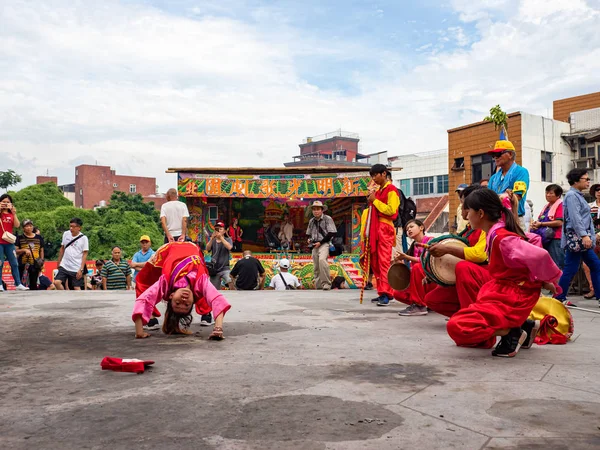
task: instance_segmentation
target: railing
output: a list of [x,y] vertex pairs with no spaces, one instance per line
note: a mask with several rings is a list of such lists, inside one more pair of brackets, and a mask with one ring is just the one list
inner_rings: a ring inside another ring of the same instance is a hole
[[303,140],[303,144],[309,143],[316,142],[328,139],[335,137],[342,137],[354,139],[359,139],[358,133],[354,133],[345,131],[339,130],[334,131],[320,135],[309,137]]

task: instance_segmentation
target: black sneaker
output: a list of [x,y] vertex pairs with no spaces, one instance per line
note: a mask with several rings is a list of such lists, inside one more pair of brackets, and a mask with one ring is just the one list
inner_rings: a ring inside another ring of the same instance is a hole
[[523,343],[521,348],[527,349],[531,348],[533,344],[538,331],[540,327],[540,320],[535,320],[527,319],[525,323],[520,328],[527,333],[527,337]]
[[372,290],[373,288],[373,286],[372,282],[368,282],[365,286],[364,290]]
[[382,296],[377,296],[379,297],[373,298],[372,297],[371,302],[374,303],[378,303],[380,301]]
[[153,317],[153,318],[150,319],[147,324],[147,329],[150,330],[155,330],[159,329],[159,323],[158,319]]
[[212,316],[210,313],[206,315],[202,315],[200,323],[200,326],[210,326],[210,325],[212,322]]
[[516,356],[520,348],[527,337],[527,332],[522,330],[519,328],[512,328],[507,335],[501,337],[500,341],[497,345],[492,352],[492,356],[505,357],[507,358]]

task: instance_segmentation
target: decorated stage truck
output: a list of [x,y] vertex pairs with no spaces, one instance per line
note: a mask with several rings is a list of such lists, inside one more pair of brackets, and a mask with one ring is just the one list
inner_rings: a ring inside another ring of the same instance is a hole
[[[188,235],[205,247],[214,230],[214,224],[219,220],[225,223],[227,230],[236,217],[242,230],[242,250],[251,250],[256,258],[260,260],[267,273],[267,286],[272,276],[278,273],[278,262],[283,256],[291,260],[291,272],[298,277],[304,289],[313,289],[313,263],[305,232],[311,216],[310,205],[313,201],[320,200],[327,206],[327,213],[334,219],[338,232],[334,240],[335,248],[330,257],[330,270],[332,277],[343,276],[349,288],[361,288],[362,276],[358,263],[360,247],[360,216],[366,205],[367,188],[371,180],[366,167],[337,167],[230,168],[169,168],[167,173],[177,173],[179,198],[187,203],[190,214]],[[284,214],[288,214],[294,229],[291,249],[283,248],[278,238]],[[235,251],[232,255],[231,268],[243,254]]]

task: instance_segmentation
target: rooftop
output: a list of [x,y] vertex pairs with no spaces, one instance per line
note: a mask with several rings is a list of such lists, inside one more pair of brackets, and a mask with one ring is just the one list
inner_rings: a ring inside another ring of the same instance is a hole
[[[341,172],[345,173],[354,172],[368,172],[369,165],[359,166],[338,164],[342,161],[335,161],[336,165],[314,165],[314,161],[309,161],[313,164],[309,166],[279,167],[221,167],[206,167],[202,168],[194,167],[187,167],[171,168],[167,169],[166,173],[194,173],[212,175],[233,175],[237,174],[248,175],[306,174],[328,174]],[[390,170],[402,170],[399,168],[390,168]]]

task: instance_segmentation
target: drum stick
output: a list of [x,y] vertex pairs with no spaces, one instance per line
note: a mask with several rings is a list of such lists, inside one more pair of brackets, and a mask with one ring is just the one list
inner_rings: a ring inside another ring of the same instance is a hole
[[592,313],[596,314],[600,314],[600,311],[584,308],[579,307],[575,306],[568,306],[566,307],[575,311],[580,311]]
[[366,271],[363,275],[363,282],[360,295],[360,304],[363,304],[364,292],[367,281],[369,276],[370,268],[370,259],[369,236],[371,218],[372,208],[369,204],[368,214],[365,226],[365,240],[366,262]]

